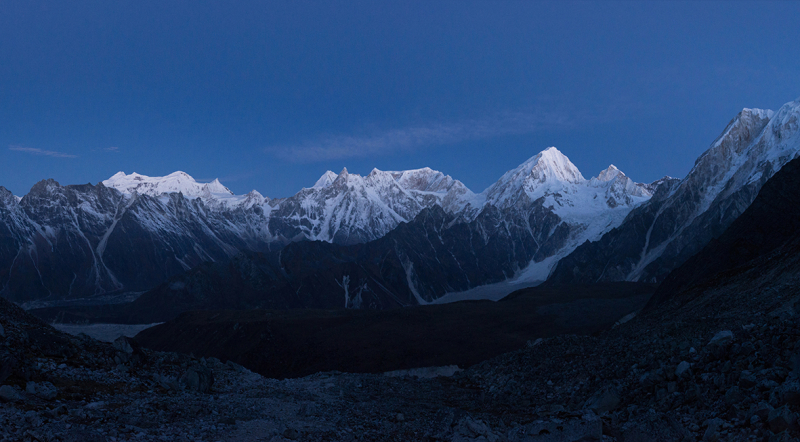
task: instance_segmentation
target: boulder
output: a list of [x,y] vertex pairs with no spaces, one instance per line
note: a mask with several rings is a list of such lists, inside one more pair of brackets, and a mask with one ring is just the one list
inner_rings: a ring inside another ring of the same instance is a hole
[[677,367],[675,371],[675,375],[679,378],[687,378],[691,377],[692,372],[691,371],[691,364],[686,361],[682,361]]
[[141,348],[141,346],[135,339],[125,336],[121,336],[113,342],[113,346],[117,351],[114,357],[114,360],[117,365],[122,365],[129,364],[130,366],[134,366],[144,358],[144,353]]
[[791,405],[795,406],[800,405],[800,382],[796,381],[787,381],[773,391],[770,396],[770,404],[775,407],[779,407],[785,405]]
[[585,408],[593,410],[599,415],[612,411],[617,408],[620,402],[620,396],[618,390],[612,386],[611,388],[607,388],[598,392],[591,398],[587,402]]
[[194,364],[188,368],[180,380],[180,384],[187,390],[203,393],[209,393],[214,382],[214,378],[212,370],[201,364]]
[[708,346],[717,347],[723,347],[733,342],[734,337],[732,331],[728,330],[718,332],[713,338],[712,338],[708,344]]
[[703,439],[704,442],[714,442],[719,440],[720,434],[720,428],[724,422],[723,420],[718,418],[708,420],[706,423],[707,425],[706,431],[704,432]]
[[5,402],[16,402],[22,400],[21,396],[12,386],[8,385],[0,386],[0,401]]
[[117,350],[129,354],[138,354],[142,352],[140,344],[134,339],[129,337],[121,336],[113,342],[113,347]]
[[781,407],[774,409],[769,413],[768,422],[770,430],[774,433],[780,433],[794,426],[796,419],[795,414],[785,405]]
[[738,386],[743,389],[748,389],[753,387],[757,385],[757,380],[755,376],[751,373],[747,371],[743,371],[740,375]]
[[729,388],[725,395],[725,402],[729,405],[734,405],[742,402],[745,398],[741,390],[738,386],[734,386]]
[[27,393],[46,400],[51,400],[55,399],[58,393],[58,389],[51,383],[46,381],[41,383],[31,382],[26,383],[26,391]]

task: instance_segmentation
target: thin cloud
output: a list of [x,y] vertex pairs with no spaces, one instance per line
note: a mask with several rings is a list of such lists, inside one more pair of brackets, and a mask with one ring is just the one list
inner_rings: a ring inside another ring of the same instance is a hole
[[120,150],[120,148],[115,146],[111,146],[113,147],[108,147],[103,149],[104,151],[111,152],[119,152]]
[[535,113],[506,113],[497,117],[481,119],[389,130],[381,133],[362,136],[339,135],[327,136],[293,145],[283,145],[267,147],[266,151],[282,159],[294,162],[312,162],[379,155],[481,139],[510,135],[530,133],[549,128],[564,128],[572,125],[572,120],[562,113],[545,112]]
[[77,158],[77,155],[54,151],[46,150],[35,148],[25,147],[12,145],[9,146],[9,150],[22,152],[32,154],[34,155],[47,156],[59,158]]

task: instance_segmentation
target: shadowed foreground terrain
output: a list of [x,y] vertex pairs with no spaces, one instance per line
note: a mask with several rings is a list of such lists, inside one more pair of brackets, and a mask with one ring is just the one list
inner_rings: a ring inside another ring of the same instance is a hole
[[420,367],[450,365],[467,367],[494,356],[522,347],[530,340],[565,333],[590,334],[609,327],[622,317],[643,307],[654,290],[654,285],[637,283],[604,283],[604,284],[525,289],[515,292],[500,302],[472,301],[380,311],[348,310],[261,310],[239,311],[230,310],[188,312],[171,321],[142,331],[135,338],[147,347],[158,350],[173,351],[234,361],[265,376],[279,378],[304,376],[322,371],[374,373]]

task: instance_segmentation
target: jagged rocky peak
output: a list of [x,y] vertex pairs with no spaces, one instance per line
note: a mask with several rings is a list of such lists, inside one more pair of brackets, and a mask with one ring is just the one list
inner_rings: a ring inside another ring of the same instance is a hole
[[606,169],[600,172],[597,176],[590,179],[587,185],[594,187],[607,188],[607,202],[610,207],[616,207],[619,203],[628,204],[632,203],[631,197],[649,198],[653,195],[653,191],[650,185],[635,182],[624,174],[622,171],[612,164]]
[[605,182],[610,181],[616,178],[621,175],[625,176],[623,172],[618,169],[615,165],[611,164],[609,167],[599,173],[597,177],[594,177],[596,180]]
[[63,188],[58,182],[51,178],[37,182],[32,187],[28,195],[33,196],[45,196],[52,193],[57,190]]
[[20,200],[20,198],[13,195],[13,193],[4,187],[0,185],[0,202],[7,206],[10,205],[16,205]]
[[217,179],[209,183],[199,183],[187,173],[180,171],[176,171],[166,176],[160,177],[151,177],[135,173],[128,175],[123,172],[119,172],[107,180],[102,182],[105,186],[114,188],[127,195],[131,195],[135,193],[156,196],[167,193],[181,193],[188,198],[207,197],[217,195],[226,197],[234,194]]
[[457,181],[451,177],[428,167],[423,168],[403,171],[395,171],[389,172],[398,183],[402,187],[407,190],[411,190],[433,192],[440,192],[449,190]]

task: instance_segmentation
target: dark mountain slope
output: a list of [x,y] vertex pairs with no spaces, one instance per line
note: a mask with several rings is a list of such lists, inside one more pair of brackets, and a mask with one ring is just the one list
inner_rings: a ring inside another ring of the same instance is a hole
[[765,184],[749,208],[742,213],[720,237],[711,241],[696,255],[692,257],[668,276],[658,289],[651,303],[660,303],[666,300],[692,296],[709,287],[730,284],[743,278],[752,278],[783,269],[788,273],[779,277],[784,278],[790,275],[790,270],[799,259],[794,257],[800,243],[800,158],[788,163]]

